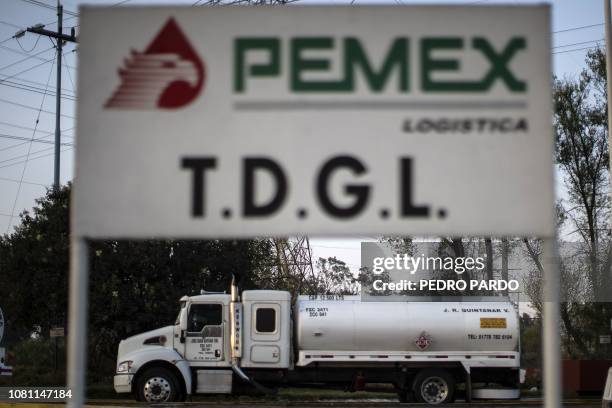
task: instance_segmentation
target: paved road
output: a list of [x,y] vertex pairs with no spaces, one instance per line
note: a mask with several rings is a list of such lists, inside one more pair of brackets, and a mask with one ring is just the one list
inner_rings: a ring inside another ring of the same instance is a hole
[[[338,407],[375,408],[405,408],[409,406],[425,407],[425,404],[401,404],[395,400],[390,399],[370,400],[330,400],[302,402],[298,401],[278,401],[270,402],[247,400],[232,400],[220,402],[205,401],[155,405],[161,408],[179,407],[192,408],[198,407],[207,408],[226,408],[234,406],[245,406],[260,408],[276,408],[281,407],[304,408]],[[483,408],[526,407],[533,407],[542,406],[542,400],[532,398],[513,401],[497,401],[475,402],[468,404],[461,400],[447,406],[454,408],[474,407]],[[111,407],[136,407],[145,405],[128,400],[93,400],[88,402],[87,406],[92,408]],[[601,399],[569,399],[564,401],[564,407],[581,408],[601,408]]]
[[[194,408],[198,407],[207,408],[227,408],[237,406],[241,407],[272,408],[286,407],[297,408],[342,408],[346,407],[367,408],[404,408],[412,406],[427,407],[423,404],[400,404],[396,401],[391,399],[369,400],[330,400],[302,402],[298,401],[256,401],[248,399],[243,400],[237,399],[219,402],[209,401],[202,401],[154,405],[155,408]],[[475,402],[468,404],[460,400],[447,406],[451,408],[478,407],[478,408],[533,407],[542,406],[542,400],[532,398],[513,401],[497,401]],[[129,400],[88,400],[86,407],[91,408],[144,407],[148,405]],[[569,399],[564,401],[563,406],[574,408],[601,408],[601,400],[595,399]],[[0,402],[0,407],[31,408],[56,408],[62,404],[19,403],[8,404]]]

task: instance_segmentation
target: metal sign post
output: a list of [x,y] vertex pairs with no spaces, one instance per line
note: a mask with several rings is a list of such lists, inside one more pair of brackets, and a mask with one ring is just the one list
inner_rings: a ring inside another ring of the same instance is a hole
[[556,237],[544,238],[543,256],[544,258],[544,278],[542,294],[543,298],[543,320],[542,324],[543,338],[543,372],[544,402],[546,408],[558,408],[562,406],[561,377],[561,354],[559,316],[560,279],[558,259],[558,249]]
[[[67,367],[68,365],[67,380],[68,387],[72,390],[72,399],[68,401],[68,406],[75,407],[80,407],[84,405],[85,397],[86,378],[87,336],[88,284],[89,270],[89,250],[87,241],[83,237],[78,237],[73,234],[71,238],[70,261],[70,286],[69,291],[70,299],[69,306]],[[75,188],[79,184],[76,180]]]

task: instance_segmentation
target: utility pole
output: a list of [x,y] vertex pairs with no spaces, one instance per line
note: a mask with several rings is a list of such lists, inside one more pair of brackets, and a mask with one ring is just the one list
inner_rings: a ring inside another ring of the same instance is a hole
[[58,189],[60,185],[60,158],[61,136],[60,122],[61,106],[61,80],[62,58],[62,50],[64,42],[77,42],[75,35],[74,28],[71,29],[70,35],[63,34],[63,8],[59,0],[57,0],[57,6],[58,28],[57,32],[44,29],[44,25],[35,25],[17,33],[16,37],[22,36],[26,31],[56,39],[57,61],[56,100],[55,146],[54,173],[54,181],[53,188]]
[[[57,68],[56,91],[56,109],[55,138],[54,161],[54,182],[53,187],[55,190],[59,190],[60,182],[60,154],[61,132],[60,124],[61,102],[61,80],[62,58],[62,49],[63,42],[61,39],[57,39]],[[62,35],[63,27],[63,8],[59,0],[57,2],[58,33]]]

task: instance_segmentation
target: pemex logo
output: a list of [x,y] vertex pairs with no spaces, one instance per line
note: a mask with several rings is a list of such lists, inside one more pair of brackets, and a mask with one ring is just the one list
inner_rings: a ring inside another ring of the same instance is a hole
[[175,109],[183,107],[192,102],[202,90],[205,79],[205,66],[174,19],[170,18],[144,52],[132,51],[131,56],[125,59],[124,66],[117,71],[122,82],[105,105],[105,108],[143,110],[168,109]]

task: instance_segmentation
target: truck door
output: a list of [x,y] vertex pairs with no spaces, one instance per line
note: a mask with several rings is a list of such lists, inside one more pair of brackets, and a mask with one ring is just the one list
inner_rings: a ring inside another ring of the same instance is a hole
[[250,350],[251,354],[250,358],[253,363],[263,363],[274,364],[279,363],[281,357],[279,343],[281,339],[280,324],[280,305],[275,303],[258,303],[253,303],[252,310],[251,337],[252,345]]
[[190,361],[215,362],[224,360],[224,312],[222,303],[192,303],[188,312],[188,317],[185,347],[185,358]]

